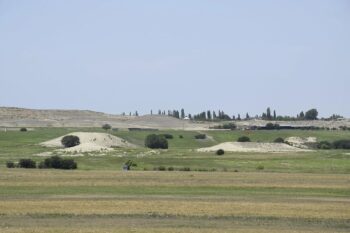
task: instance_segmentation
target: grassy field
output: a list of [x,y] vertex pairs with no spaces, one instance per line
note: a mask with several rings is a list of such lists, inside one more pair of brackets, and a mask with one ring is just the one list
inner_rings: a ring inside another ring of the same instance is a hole
[[[149,150],[143,147],[143,140],[150,132],[138,131],[134,132],[118,131],[112,133],[140,146],[136,149],[119,149],[101,156],[86,153],[83,157],[76,157],[79,169],[74,171],[27,169],[5,169],[5,162],[9,160],[15,161],[21,158],[32,158],[40,162],[43,158],[35,155],[50,150],[37,144],[73,131],[93,131],[102,132],[101,129],[45,128],[23,133],[15,131],[0,132],[0,232],[51,232],[55,233],[68,232],[230,232],[330,232],[349,232],[350,226],[350,151],[337,150],[291,153],[227,153],[223,156],[217,156],[212,153],[198,153],[194,149],[227,141],[233,141],[242,135],[247,135],[254,141],[273,141],[276,137],[299,136],[314,136],[321,140],[333,140],[350,138],[350,131],[262,131],[247,132],[235,131],[211,131],[205,132],[210,138],[206,140],[195,140],[193,136],[199,132],[165,131],[157,133],[170,133],[175,136],[170,142],[169,150],[149,154]],[[121,172],[121,166],[129,158],[138,164],[135,171]],[[191,172],[165,171],[150,171],[159,166],[180,168],[189,167]]]

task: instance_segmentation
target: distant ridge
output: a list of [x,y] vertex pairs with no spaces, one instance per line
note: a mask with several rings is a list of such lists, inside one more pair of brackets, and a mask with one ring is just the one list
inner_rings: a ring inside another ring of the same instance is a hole
[[100,127],[106,123],[110,124],[116,128],[145,128],[168,129],[184,129],[199,130],[208,128],[206,124],[198,124],[168,116],[160,115],[130,116],[126,116],[110,114],[88,110],[71,110],[49,109],[32,109],[13,107],[0,107],[0,127]]
[[[127,128],[140,128],[163,129],[188,130],[207,130],[211,126],[221,124],[220,122],[195,122],[188,120],[183,120],[164,115],[127,116],[110,114],[88,110],[77,110],[41,109],[32,109],[13,107],[0,107],[0,127],[85,127],[100,127],[104,124],[108,123],[114,128],[126,129]],[[239,129],[248,129],[252,126],[265,126],[267,122],[274,122],[279,124],[282,126],[298,126],[303,127],[308,126],[323,127],[329,129],[337,129],[342,126],[350,127],[350,120],[348,119],[329,121],[316,120],[312,121],[269,121],[253,119],[253,120],[235,122]]]

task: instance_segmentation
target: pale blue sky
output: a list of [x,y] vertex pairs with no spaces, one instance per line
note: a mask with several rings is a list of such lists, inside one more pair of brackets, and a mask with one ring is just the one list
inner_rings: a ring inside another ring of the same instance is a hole
[[222,109],[230,114],[244,113],[259,114],[269,106],[280,114],[294,114],[313,107],[317,107],[323,117],[335,113],[350,116],[350,0],[340,0],[239,1],[229,0],[157,0],[138,1],[76,0],[38,1],[0,0],[0,106],[12,106],[38,108],[88,109],[113,113],[136,111],[147,114],[150,109],[179,109],[183,107],[188,111],[193,112],[210,109]]

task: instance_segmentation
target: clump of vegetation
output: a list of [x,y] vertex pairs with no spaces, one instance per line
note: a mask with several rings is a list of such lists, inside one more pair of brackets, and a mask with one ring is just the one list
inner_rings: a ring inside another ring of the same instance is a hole
[[265,129],[269,130],[280,129],[280,125],[278,124],[274,124],[269,122],[269,123],[266,124]]
[[277,143],[284,143],[284,139],[281,137],[279,137],[275,139],[274,142]]
[[304,118],[307,120],[317,120],[318,113],[317,109],[312,109],[308,110],[305,114]]
[[237,142],[250,142],[251,141],[249,137],[245,136],[242,136],[238,138]]
[[183,135],[179,135],[179,138],[182,139],[184,138]]
[[152,170],[159,171],[166,171],[167,170],[165,166],[158,166],[160,167],[156,167]]
[[152,149],[168,149],[168,143],[167,139],[163,136],[161,135],[151,134],[147,136],[145,140],[145,146]]
[[350,140],[344,139],[342,140],[337,140],[332,143],[331,143],[327,141],[322,141],[318,143],[317,144],[317,148],[320,149],[350,149]]
[[206,139],[206,134],[198,134],[194,136],[196,140],[197,139]]
[[102,129],[106,130],[106,131],[111,129],[112,128],[111,125],[107,124],[103,124],[105,125],[102,125]]
[[264,166],[263,165],[259,165],[255,168],[258,170],[264,170]]
[[80,144],[80,140],[79,137],[72,135],[68,135],[64,137],[63,137],[61,141],[62,145],[67,148],[76,146]]
[[168,171],[174,171],[175,170],[174,167],[168,167]]
[[180,168],[179,171],[191,171],[191,168],[189,167],[182,167],[184,168]]
[[18,165],[21,168],[36,168],[36,162],[34,160],[30,159],[20,159]]
[[218,156],[223,155],[224,155],[225,151],[222,149],[220,149],[216,151],[216,155],[220,155]]
[[21,128],[20,131],[23,132],[27,132],[27,128]]
[[342,139],[344,140],[338,140],[333,142],[333,147],[336,149],[350,149],[350,140]]
[[332,149],[332,147],[333,147],[331,143],[327,141],[322,141],[318,143],[317,146],[318,149]]
[[132,167],[137,167],[137,164],[132,161],[133,160],[128,160],[128,161],[124,163],[123,169],[126,170],[131,170]]
[[169,134],[161,134],[161,136],[163,136],[167,139],[173,139],[173,135]]
[[44,161],[39,164],[39,168],[43,169],[45,168],[62,169],[69,170],[73,169],[77,169],[77,163],[72,159],[64,159],[59,156],[51,156],[50,158],[46,158]]
[[225,123],[227,124],[218,125],[210,127],[210,128],[215,129],[226,129],[235,130],[237,128],[236,124],[232,123]]
[[11,161],[7,161],[6,163],[6,167],[9,168],[15,168],[16,166],[16,164],[15,163]]

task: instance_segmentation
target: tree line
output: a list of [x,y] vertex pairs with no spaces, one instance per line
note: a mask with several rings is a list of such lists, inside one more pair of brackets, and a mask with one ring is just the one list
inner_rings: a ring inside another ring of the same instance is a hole
[[[235,121],[257,119],[267,120],[284,121],[311,120],[317,120],[319,114],[317,109],[313,108],[306,111],[302,111],[295,116],[287,116],[277,115],[276,110],[273,110],[269,107],[260,115],[251,116],[248,112],[242,116],[239,114],[230,116],[221,110],[216,111],[212,110],[203,111],[199,113],[195,114],[186,113],[184,109],[176,110],[177,109],[171,110],[159,110],[155,113],[152,109],[150,112],[151,115],[165,115],[177,118],[178,119],[187,119],[199,121],[218,121],[227,120],[227,121],[231,120]],[[321,118],[324,120],[335,120],[343,117],[339,115],[334,114],[328,118]],[[133,112],[135,113],[129,113],[130,116],[139,116],[138,111]],[[126,115],[124,112],[122,115]]]

